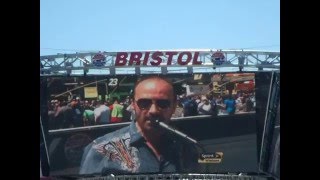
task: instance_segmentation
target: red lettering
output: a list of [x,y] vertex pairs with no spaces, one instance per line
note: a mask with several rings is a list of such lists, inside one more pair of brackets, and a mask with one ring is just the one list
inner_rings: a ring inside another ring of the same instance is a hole
[[153,60],[157,60],[158,61],[154,61],[150,63],[152,66],[156,66],[160,65],[160,64],[162,61],[161,57],[158,57],[163,55],[162,52],[157,52],[159,51],[156,52],[152,54],[152,58]]
[[[192,56],[191,52],[184,52],[180,53],[177,60],[178,64],[182,65],[186,65],[191,61],[192,57]],[[187,59],[184,63],[182,60],[182,57],[185,55],[187,55]]]
[[199,52],[196,52],[195,51],[193,60],[192,64],[195,65],[201,65],[202,63],[202,61],[196,61],[198,60]]
[[178,54],[178,52],[166,52],[166,55],[168,55],[168,58],[167,65],[171,65],[172,63],[172,59],[174,55]]
[[142,53],[140,52],[132,52],[129,60],[129,64],[127,65],[133,65],[134,60],[136,62],[135,65],[140,65],[140,58],[142,57]]
[[144,57],[143,64],[143,65],[147,65],[150,53],[151,52],[146,52]]
[[[138,66],[142,65],[147,66],[150,59],[150,65],[155,66],[159,66],[163,61],[162,57],[160,56],[167,56],[167,65],[172,65],[173,57],[178,54],[177,61],[178,65],[188,65],[192,60],[192,65],[199,65],[203,64],[199,57],[200,52],[196,52],[192,53],[187,51],[181,52],[173,52],[171,51],[167,52],[163,52],[157,51],[153,53],[152,53],[150,58],[150,52],[130,52],[132,53],[124,52],[118,52],[116,56],[115,65],[116,66],[124,66],[128,63],[129,66]],[[214,53],[217,54],[219,53]],[[143,58],[141,57],[144,56]]]
[[116,58],[115,62],[115,66],[122,66],[126,64],[127,63],[127,59],[126,59],[128,55],[126,52],[118,52]]

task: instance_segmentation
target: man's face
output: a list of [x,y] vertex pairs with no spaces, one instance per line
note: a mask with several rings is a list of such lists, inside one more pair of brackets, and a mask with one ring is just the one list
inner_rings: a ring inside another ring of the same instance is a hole
[[171,117],[175,110],[176,104],[174,98],[172,86],[165,81],[160,79],[150,79],[142,81],[135,89],[135,94],[133,106],[135,110],[136,114],[136,119],[139,126],[143,131],[156,131],[160,132],[157,125],[153,120],[157,119],[162,122],[169,123]]
[[74,107],[78,105],[78,101],[74,100],[72,100],[71,103],[71,107]]

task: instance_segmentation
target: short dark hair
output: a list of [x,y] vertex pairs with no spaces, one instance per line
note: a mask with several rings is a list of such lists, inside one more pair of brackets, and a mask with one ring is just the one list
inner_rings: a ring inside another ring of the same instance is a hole
[[168,83],[172,88],[173,96],[173,100],[175,101],[177,100],[177,96],[173,85],[173,82],[169,79],[165,77],[161,76],[157,76],[153,75],[154,76],[144,76],[139,78],[136,83],[134,87],[133,95],[133,99],[134,99],[136,90],[136,87],[142,82],[146,80],[153,79],[162,80]]

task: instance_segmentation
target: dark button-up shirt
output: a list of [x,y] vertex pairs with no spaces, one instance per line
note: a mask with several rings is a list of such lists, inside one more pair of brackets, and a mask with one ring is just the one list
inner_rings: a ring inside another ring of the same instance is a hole
[[146,173],[158,173],[189,172],[197,172],[197,159],[198,155],[195,147],[191,145],[187,145],[172,139],[168,138],[168,142],[162,145],[166,145],[165,151],[158,159],[150,148],[146,144],[145,140],[137,130],[136,124],[133,122],[128,126],[98,138],[86,147],[83,155],[80,170],[80,174],[117,174]]

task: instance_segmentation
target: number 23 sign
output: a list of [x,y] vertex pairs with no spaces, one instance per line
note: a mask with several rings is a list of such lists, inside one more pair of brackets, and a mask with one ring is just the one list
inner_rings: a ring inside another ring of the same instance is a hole
[[118,78],[110,78],[109,81],[108,86],[117,86],[118,84]]

